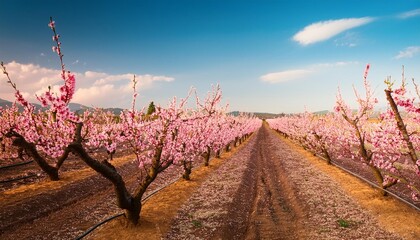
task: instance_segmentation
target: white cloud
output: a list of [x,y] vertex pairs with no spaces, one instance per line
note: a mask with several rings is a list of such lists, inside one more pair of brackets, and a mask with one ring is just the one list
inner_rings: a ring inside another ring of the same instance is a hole
[[360,64],[356,61],[336,61],[338,62],[326,63],[319,63],[310,65],[304,68],[298,69],[287,70],[278,72],[268,73],[260,77],[261,81],[272,83],[278,83],[296,80],[298,79],[307,78],[316,74],[324,70],[330,68],[345,67],[347,66]]
[[[120,82],[122,81],[127,82],[127,81],[131,83],[133,79],[135,74],[131,73],[116,75],[109,75],[105,73],[95,72],[86,72],[84,76],[85,77],[92,80],[92,79],[96,79],[93,84],[96,85],[101,85],[111,83]],[[136,75],[136,79],[138,83],[138,85],[137,86],[141,88],[150,86],[153,82],[163,81],[164,82],[170,82],[174,80],[174,78],[165,76],[156,76],[148,74],[144,75]]]
[[138,81],[140,85],[140,87],[145,86],[149,86],[154,82],[162,81],[163,82],[170,82],[174,80],[175,79],[171,77],[161,76],[157,76],[146,74],[147,75],[142,75],[137,77]]
[[[72,101],[89,106],[102,107],[129,107],[131,102],[132,92],[132,81],[134,74],[130,73],[122,74],[110,74],[102,72],[87,71],[83,73],[74,73],[76,76],[76,91]],[[16,83],[17,87],[30,102],[37,102],[35,94],[41,95],[50,85],[53,91],[58,91],[58,86],[63,82],[60,77],[61,71],[59,70],[44,68],[38,65],[32,64],[22,64],[15,61],[5,64],[7,70],[12,81]],[[174,78],[165,76],[157,76],[148,74],[144,75],[136,75],[138,82],[137,89],[140,93],[144,89],[152,87],[155,82],[167,82],[174,81]],[[1,73],[0,78],[0,98],[10,100],[14,100],[14,93],[12,87],[8,84],[5,76]]]
[[262,81],[272,83],[276,83],[289,81],[303,78],[309,76],[312,71],[305,69],[296,69],[292,70],[288,70],[279,72],[269,73],[262,76],[260,78]]
[[396,57],[395,55],[395,59],[408,58],[410,58],[419,53],[420,53],[420,46],[412,46],[408,47],[404,50],[403,51],[399,51],[399,53]]
[[405,19],[417,16],[420,16],[420,9],[416,9],[414,10],[408,11],[400,14],[399,13],[398,18]]
[[[60,76],[61,71],[57,70],[40,67],[39,65],[29,64],[21,64],[14,61],[9,63],[5,64],[6,69],[10,77],[14,83],[16,83],[17,87],[29,101],[36,101],[34,94],[36,92],[43,88],[44,88],[58,84],[61,81]],[[12,87],[6,82],[6,78],[2,73],[0,76],[0,98],[10,100],[14,99],[14,93]]]
[[127,89],[126,85],[118,87],[114,85],[110,84],[106,84],[98,86],[93,86],[86,88],[78,88],[75,93],[72,101],[76,103],[81,103],[87,106],[94,107],[129,107],[126,105],[131,99],[132,93],[131,89]]
[[318,42],[326,40],[343,32],[350,29],[367,24],[373,21],[375,19],[367,16],[362,18],[352,18],[333,20],[323,21],[314,23],[307,26],[302,30],[293,36],[293,40],[297,41],[300,45],[307,45]]
[[315,67],[313,68],[322,67],[341,67],[351,65],[357,64],[360,62],[354,61],[336,61],[338,62],[328,63],[321,63],[313,65]]

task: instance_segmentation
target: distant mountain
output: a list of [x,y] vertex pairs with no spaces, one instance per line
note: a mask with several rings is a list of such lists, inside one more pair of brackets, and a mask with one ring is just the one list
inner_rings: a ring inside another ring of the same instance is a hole
[[313,112],[314,115],[325,115],[331,112],[327,110],[324,110],[322,111]]
[[247,114],[251,114],[261,119],[267,119],[276,118],[281,116],[285,116],[285,114],[284,113],[276,114],[271,113],[255,112],[245,112],[233,111],[227,114],[229,114],[235,116],[237,116],[242,113]]
[[[237,116],[242,113],[249,114],[251,114],[261,119],[270,119],[288,115],[294,115],[292,114],[279,113],[277,114],[272,113],[256,112],[247,112],[233,111],[228,113],[229,114],[235,116]],[[95,109],[92,107],[88,107],[84,105],[76,103],[69,103],[69,106],[70,110],[76,113],[81,114],[85,111]],[[119,116],[124,109],[120,108],[104,108],[105,111],[110,111],[114,114]],[[11,107],[13,103],[9,101],[0,98],[0,107],[4,108],[9,107]],[[380,112],[383,112],[385,108],[380,108],[382,109],[377,109],[372,113],[372,117],[374,117],[374,118],[379,116]],[[327,110],[325,110],[321,111],[313,112],[313,114],[318,115],[325,115],[331,112]],[[32,103],[34,104],[36,109],[44,109],[40,104]],[[19,109],[22,110],[22,107],[19,106]],[[401,112],[404,113],[403,109]],[[358,110],[354,110],[352,111],[356,111]]]
[[81,104],[75,103],[69,103],[69,107],[70,111],[80,114],[87,110],[93,109],[91,108]]
[[[0,107],[5,108],[11,107],[13,104],[14,103],[0,98]],[[36,110],[40,109],[44,109],[43,108],[40,104],[34,104],[33,102],[33,106],[34,105]],[[24,109],[18,104],[18,106],[19,110],[20,110]]]
[[[87,110],[91,110],[93,109],[92,107],[88,107],[84,105],[76,103],[69,103],[69,109],[73,112],[80,114]],[[5,108],[11,107],[13,104],[14,103],[0,98],[0,107]],[[118,115],[125,109],[119,108],[106,108],[103,110],[107,111],[111,111],[113,114]],[[40,104],[32,103],[35,107],[36,110],[41,109],[41,110],[44,109]],[[23,109],[20,105],[18,109],[23,110]]]
[[122,111],[123,113],[124,109],[120,108],[106,108],[103,110],[107,111],[111,111],[114,115],[120,115]]
[[[271,113],[257,112],[245,112],[248,114],[252,114],[257,117],[261,119],[271,119],[285,116],[296,115],[294,114],[279,113],[277,114]],[[325,115],[331,112],[327,110],[324,110],[322,111],[313,112],[314,115]],[[237,116],[241,113],[243,113],[244,112],[235,111],[228,113],[235,116]]]
[[0,98],[0,107],[7,107],[12,105],[12,103],[11,102]]
[[[69,103],[69,107],[71,111],[75,112],[80,114],[87,110],[91,110],[95,109],[93,107],[89,107],[81,104],[75,103]],[[119,108],[103,108],[104,111],[109,111],[113,113],[115,115],[120,115],[120,113],[125,109]]]

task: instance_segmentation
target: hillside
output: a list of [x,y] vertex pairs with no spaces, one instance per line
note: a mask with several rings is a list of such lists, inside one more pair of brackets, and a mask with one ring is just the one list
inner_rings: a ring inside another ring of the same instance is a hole
[[[71,111],[75,112],[80,114],[87,110],[89,110],[93,109],[92,107],[88,107],[84,105],[76,103],[69,103],[69,107]],[[14,103],[0,98],[0,107],[5,108],[11,107],[13,104]],[[123,110],[122,108],[106,108],[103,110],[112,112],[116,115],[119,115]],[[32,103],[35,107],[36,110],[41,109],[41,110],[46,109],[41,106],[41,105],[36,103]],[[22,110],[22,108],[23,107],[19,106],[19,110]]]
[[240,114],[253,115],[261,119],[267,119],[280,117],[285,115],[284,113],[276,114],[272,113],[254,112],[247,112],[233,111],[228,114],[230,114],[234,116],[238,116]]
[[[0,98],[0,107],[5,108],[11,107],[13,104],[14,103]],[[33,106],[34,104],[36,110],[44,108],[39,104],[37,104],[33,103]],[[22,110],[22,108],[19,104],[18,106],[19,110]]]

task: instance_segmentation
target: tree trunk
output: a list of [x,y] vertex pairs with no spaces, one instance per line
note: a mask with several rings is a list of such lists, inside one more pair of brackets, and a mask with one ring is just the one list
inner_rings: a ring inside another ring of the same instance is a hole
[[90,157],[81,144],[82,143],[73,143],[68,146],[72,152],[80,157],[87,165],[107,179],[114,185],[114,189],[117,197],[117,203],[120,208],[125,209],[130,209],[131,207],[133,198],[126,188],[125,182],[123,180],[121,176],[111,164],[106,161],[100,162]]
[[56,168],[59,169],[67,158],[68,158],[70,151],[68,148],[66,148],[63,154],[58,160],[56,164]]
[[129,208],[125,209],[125,214],[127,221],[128,219],[129,224],[131,224],[135,227],[138,223],[140,219],[140,214],[142,206],[142,205],[141,201],[135,201],[133,198],[132,200]]
[[59,180],[58,169],[59,168],[49,165],[45,158],[44,158],[40,155],[36,149],[36,148],[35,144],[27,142],[25,138],[19,134],[13,131],[10,132],[5,135],[8,137],[14,137],[13,141],[13,145],[24,149],[27,155],[33,158],[34,160],[43,171],[49,176],[50,180],[55,181]]
[[322,148],[323,153],[325,158],[326,158],[327,164],[331,165],[331,158],[328,152],[325,148]]
[[183,161],[184,173],[182,177],[186,180],[190,180],[190,175],[192,171],[192,162],[190,161]]
[[[409,154],[411,159],[416,166],[416,162],[418,159],[416,152],[410,139],[408,132],[401,116],[398,110],[398,108],[395,102],[392,97],[391,93],[393,93],[389,90],[385,90],[386,96],[389,103],[394,114],[397,125],[409,150]],[[420,166],[417,165],[417,168],[420,172]]]
[[365,162],[369,167],[373,173],[375,178],[377,181],[378,185],[382,187],[382,188],[381,192],[384,197],[388,194],[383,190],[386,188],[383,184],[383,180],[384,180],[383,176],[379,169],[375,166],[374,166],[372,162],[372,157],[373,153],[369,152],[368,151],[365,146],[365,139],[362,135],[360,131],[356,121],[349,119],[347,116],[343,115],[346,121],[347,121],[352,125],[356,132],[356,135],[359,141],[359,150],[362,157]]
[[209,162],[211,154],[211,149],[208,145],[207,150],[204,161],[204,166],[209,166]]
[[378,185],[381,186],[382,189],[380,191],[383,196],[387,196],[387,192],[383,190],[387,189],[385,188],[387,187],[383,186],[383,179],[384,181],[382,174],[378,168],[369,164],[368,163],[369,168],[370,168],[374,175],[376,180],[377,180]]
[[228,143],[225,148],[225,152],[229,152],[230,150],[230,143]]
[[133,217],[128,218],[129,221],[135,225],[137,224],[140,218],[141,210],[141,201],[142,197],[150,185],[156,178],[158,174],[166,169],[172,165],[173,161],[171,160],[162,161],[161,156],[162,158],[162,153],[164,145],[164,138],[162,138],[159,145],[156,149],[155,154],[152,161],[152,164],[146,177],[140,184],[134,192],[132,200],[133,203],[131,204],[132,208],[127,209]]
[[[100,162],[94,159],[88,154],[84,148],[81,143],[82,142],[81,131],[83,123],[78,123],[76,128],[76,132],[75,141],[68,146],[69,150],[81,158],[87,165],[107,179],[114,185],[114,190],[116,194],[117,200],[117,204],[120,208],[125,209],[127,214],[126,216],[129,221],[135,225],[138,223],[141,208],[141,204],[136,197],[132,197],[132,196],[128,191],[122,176],[118,173],[113,165],[106,161]],[[137,213],[137,217],[135,216]]]
[[329,165],[331,164],[331,158],[324,143],[319,135],[316,132],[314,133],[313,134],[316,140],[320,143],[321,149],[326,160]]

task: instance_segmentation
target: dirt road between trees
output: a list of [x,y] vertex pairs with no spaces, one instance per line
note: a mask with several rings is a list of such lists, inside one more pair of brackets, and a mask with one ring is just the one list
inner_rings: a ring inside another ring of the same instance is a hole
[[259,142],[255,147],[256,152],[252,158],[256,173],[256,196],[253,202],[251,215],[246,234],[246,239],[275,239],[281,237],[284,239],[302,239],[306,231],[306,227],[303,223],[304,219],[304,210],[299,202],[290,182],[287,178],[282,161],[279,161],[279,157],[275,149],[278,148],[276,139],[271,139],[269,131],[265,126],[260,130],[258,138]]
[[[357,198],[332,175],[346,174],[335,168],[324,164],[327,168],[323,169],[315,164],[306,153],[264,125],[247,145],[210,176],[183,206],[172,223],[171,231],[166,235],[166,239],[196,239],[383,239],[420,239],[420,213],[392,199],[385,199],[380,196],[371,198],[379,199],[384,207],[391,207],[391,215],[384,211],[384,217],[395,226],[390,228],[370,210],[362,206]],[[364,194],[378,196],[377,192],[355,178],[345,179],[346,183],[357,182],[355,191],[363,190]],[[315,160],[323,164],[319,158]]]

